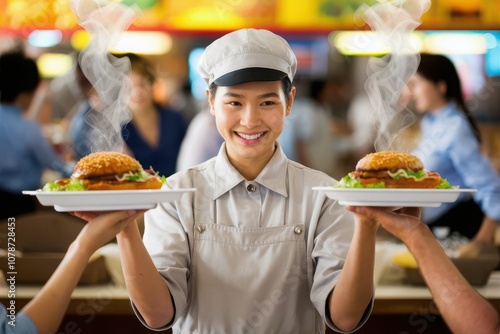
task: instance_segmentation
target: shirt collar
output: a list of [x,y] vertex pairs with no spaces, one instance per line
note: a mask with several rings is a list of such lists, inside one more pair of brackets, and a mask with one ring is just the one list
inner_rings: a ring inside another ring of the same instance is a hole
[[427,113],[429,119],[433,120],[437,120],[441,119],[446,118],[452,113],[453,113],[456,108],[456,103],[452,101],[451,101],[433,113]]
[[[288,196],[286,186],[287,164],[288,161],[279,144],[276,141],[276,149],[274,155],[262,171],[254,181],[265,187],[286,197]],[[246,181],[244,177],[235,169],[229,161],[226,152],[226,144],[223,142],[216,159],[214,168],[215,178],[215,182],[213,198],[214,200],[233,188],[240,183]]]

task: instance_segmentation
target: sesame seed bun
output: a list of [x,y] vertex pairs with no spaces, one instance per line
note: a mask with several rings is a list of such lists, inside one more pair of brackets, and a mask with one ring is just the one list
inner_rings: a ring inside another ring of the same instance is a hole
[[393,151],[379,151],[381,152],[372,153],[368,154],[359,161],[356,166],[356,170],[363,171],[397,170],[398,169],[407,169],[416,171],[424,168],[423,163],[415,156],[408,153]]
[[[117,152],[105,151],[93,153],[82,158],[78,162],[75,166],[72,178],[80,180],[87,190],[125,190],[148,189],[159,189],[162,185],[161,179],[156,175],[145,172],[139,162],[131,156]],[[123,178],[122,175],[131,173],[145,175],[147,176],[138,180],[128,180]]]
[[[382,151],[368,154],[357,163],[355,171],[348,173],[364,187],[378,186],[383,183],[384,188],[434,188],[438,187],[441,181],[440,175],[435,172],[429,172],[425,170],[422,161],[415,156],[408,153],[393,151]],[[426,173],[417,178],[409,172]]]
[[110,175],[126,173],[128,172],[141,170],[142,168],[141,164],[135,159],[123,153],[104,151],[106,152],[99,152],[93,153],[84,157],[78,161],[74,168],[73,175],[74,178],[91,178],[106,175]]

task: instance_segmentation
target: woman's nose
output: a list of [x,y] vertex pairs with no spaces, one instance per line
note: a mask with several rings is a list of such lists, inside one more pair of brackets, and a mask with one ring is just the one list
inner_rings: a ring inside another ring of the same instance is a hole
[[252,128],[258,126],[261,122],[261,117],[260,112],[257,107],[249,106],[247,106],[242,112],[241,120],[241,124],[249,128]]

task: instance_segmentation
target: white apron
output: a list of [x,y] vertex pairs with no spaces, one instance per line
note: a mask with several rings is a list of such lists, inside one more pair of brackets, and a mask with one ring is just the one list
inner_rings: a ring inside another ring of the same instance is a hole
[[[194,241],[190,277],[188,283],[188,305],[174,326],[174,333],[315,333],[315,310],[309,296],[310,287],[307,279],[306,262],[306,251],[303,225],[286,225],[277,227],[257,228],[242,228],[210,223],[195,223],[194,228]],[[223,264],[217,267],[213,265],[214,259]]]

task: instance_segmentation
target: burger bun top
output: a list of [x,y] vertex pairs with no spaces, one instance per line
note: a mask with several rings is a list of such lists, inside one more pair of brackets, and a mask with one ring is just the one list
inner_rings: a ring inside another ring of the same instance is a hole
[[416,171],[424,168],[423,163],[415,156],[408,153],[395,151],[382,151],[368,154],[360,160],[358,162],[356,166],[356,171],[370,171],[393,170],[404,169]]
[[74,168],[73,175],[74,178],[92,178],[107,175],[120,174],[142,170],[141,164],[135,159],[128,155],[118,152],[104,151],[90,154],[80,159]]

